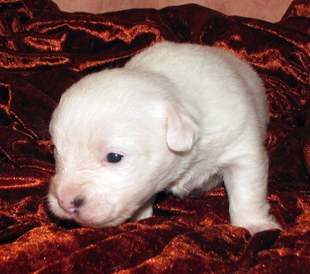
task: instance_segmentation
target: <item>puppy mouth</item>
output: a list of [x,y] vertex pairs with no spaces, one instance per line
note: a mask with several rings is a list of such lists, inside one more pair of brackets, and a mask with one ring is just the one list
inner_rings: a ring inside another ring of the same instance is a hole
[[113,218],[112,218],[105,220],[96,220],[96,217],[91,217],[87,212],[83,212],[84,210],[83,211],[78,209],[74,211],[71,215],[60,208],[56,208],[58,209],[53,208],[52,211],[53,214],[60,219],[65,220],[70,220],[75,222],[81,226],[83,227],[92,228],[107,228],[116,226],[125,222],[127,219],[120,216]]
[[[114,212],[110,212],[106,215],[95,214],[101,210],[99,209],[95,210],[88,207],[85,205],[78,208],[76,208],[74,212],[68,213],[58,206],[52,208],[52,212],[61,219],[73,220],[74,221],[83,227],[94,228],[105,228],[114,227],[121,224],[126,222],[130,218],[128,210],[119,211],[115,210]],[[58,205],[57,201],[56,202]]]
[[80,225],[84,227],[91,228],[98,228],[96,229],[104,228],[108,228],[117,226],[124,223],[129,219],[122,216],[117,217],[109,219],[110,220],[100,221],[86,220],[80,217],[77,212],[73,219]]
[[[90,214],[87,214],[87,211],[80,212],[76,212],[73,219],[78,223],[84,227],[93,228],[106,228],[115,227],[122,224],[128,222],[126,221],[130,221],[130,219],[134,213],[134,210],[130,210],[127,208],[127,209],[119,210],[118,212],[114,210],[114,214],[109,218],[103,219],[105,218],[101,219],[99,215],[97,219],[95,216],[91,217]],[[86,216],[86,218],[83,217]]]
[[[61,208],[59,204],[56,196],[51,193],[48,196],[49,207],[52,213],[58,218],[64,220],[70,220],[75,222],[83,227],[94,228],[105,228],[114,227],[124,223],[128,221],[134,212],[134,208],[128,205],[121,208],[117,207],[113,207],[113,211],[109,211],[106,207],[106,210],[100,210],[100,208],[94,209],[94,206],[90,206],[90,208],[86,202],[83,203],[79,201],[75,203],[74,211],[69,213]],[[100,216],[100,211],[106,211],[106,214],[101,214]],[[129,210],[130,207],[133,210]]]

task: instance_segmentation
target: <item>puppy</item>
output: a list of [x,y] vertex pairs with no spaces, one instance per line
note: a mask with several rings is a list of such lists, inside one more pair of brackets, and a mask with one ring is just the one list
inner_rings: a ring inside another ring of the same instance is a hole
[[263,84],[259,77],[250,66],[230,53],[219,48],[188,44],[178,44],[170,42],[160,42],[133,57],[123,68],[107,70],[89,75],[79,81],[65,92],[53,114],[50,126],[50,130],[55,149],[56,172],[51,181],[48,196],[49,206],[52,212],[61,219],[71,219],[83,226],[99,228],[119,225],[129,219],[138,220],[152,216],[152,207],[156,193],[166,190],[181,197],[186,197],[192,193],[205,192],[212,189],[224,181],[229,199],[231,223],[248,229],[251,234],[268,229],[280,229],[269,213],[269,207],[266,196],[268,169],[268,160],[264,145],[268,120],[268,109]]

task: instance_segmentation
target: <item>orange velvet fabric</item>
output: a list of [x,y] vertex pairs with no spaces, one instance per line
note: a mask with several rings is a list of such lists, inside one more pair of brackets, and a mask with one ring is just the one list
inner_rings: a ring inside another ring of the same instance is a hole
[[[309,273],[310,265],[310,58],[310,7],[307,0],[295,0],[280,22],[273,24],[249,18],[227,16],[197,5],[188,5],[157,10],[132,10],[96,15],[82,13],[72,14],[60,12],[54,4],[47,0],[0,0],[0,269],[0,273],[196,273]],[[153,43],[162,40],[213,45],[227,49],[244,59],[258,71],[265,83],[271,118],[267,143],[270,160],[268,199],[271,205],[273,214],[283,228],[282,232],[275,230],[258,233],[252,238],[245,229],[229,226],[228,202],[225,190],[222,186],[196,199],[180,199],[162,194],[158,195],[154,217],[134,223],[127,223],[114,228],[104,229],[81,228],[74,224],[56,219],[48,210],[45,197],[48,187],[49,179],[54,171],[53,153],[48,128],[50,117],[62,93],[73,83],[88,73],[106,68],[121,66],[132,56]]]

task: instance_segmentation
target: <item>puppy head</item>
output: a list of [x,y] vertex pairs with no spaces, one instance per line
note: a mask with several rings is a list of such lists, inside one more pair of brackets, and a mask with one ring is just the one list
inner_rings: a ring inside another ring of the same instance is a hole
[[93,227],[110,227],[122,223],[132,216],[151,196],[164,189],[184,171],[187,161],[182,152],[190,152],[198,137],[198,125],[186,110],[173,100],[173,87],[166,79],[150,74],[133,72],[122,69],[115,69],[90,75],[81,80],[64,93],[60,102],[54,112],[50,125],[50,130],[55,148],[56,173],[51,180],[48,196],[49,205],[52,212],[57,216],[63,219],[72,219],[84,226]]

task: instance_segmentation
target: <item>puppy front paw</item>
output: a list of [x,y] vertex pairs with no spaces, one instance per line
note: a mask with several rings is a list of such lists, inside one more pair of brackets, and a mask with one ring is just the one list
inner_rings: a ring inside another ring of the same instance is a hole
[[282,228],[278,225],[276,221],[272,219],[268,220],[265,220],[259,221],[256,223],[250,224],[244,227],[248,229],[248,230],[252,236],[258,232],[259,232],[272,229],[277,229],[282,230]]
[[156,195],[153,197],[152,197],[139,208],[130,219],[131,222],[138,221],[147,218],[151,217],[153,214],[153,203],[154,205]]

